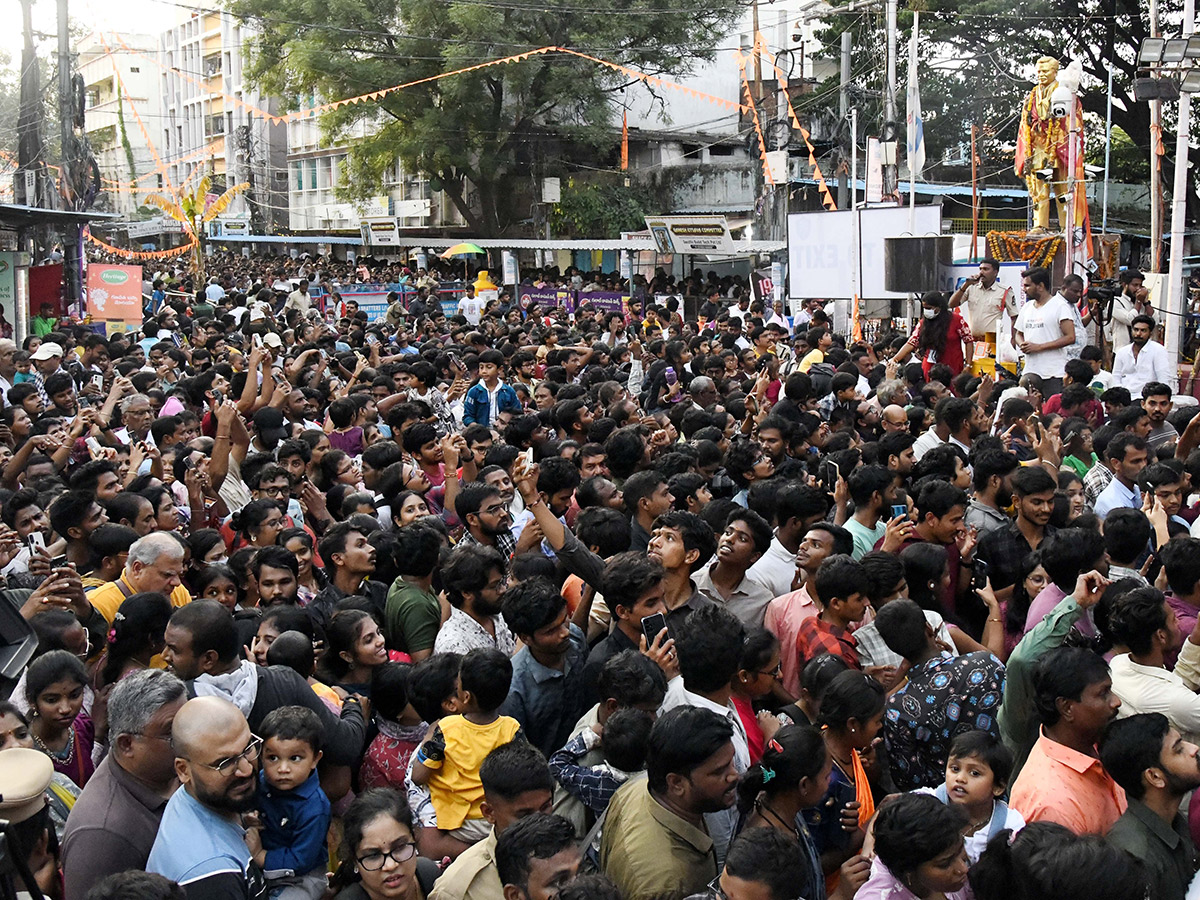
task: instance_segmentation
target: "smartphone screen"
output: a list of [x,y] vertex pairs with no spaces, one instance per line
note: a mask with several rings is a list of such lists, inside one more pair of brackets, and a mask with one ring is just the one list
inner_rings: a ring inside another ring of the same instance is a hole
[[903,516],[907,516],[908,512],[907,504],[894,504],[891,508],[891,517],[894,518]]
[[652,645],[655,639],[667,625],[666,616],[662,613],[658,613],[645,617],[641,621],[641,630],[646,639],[648,646]]

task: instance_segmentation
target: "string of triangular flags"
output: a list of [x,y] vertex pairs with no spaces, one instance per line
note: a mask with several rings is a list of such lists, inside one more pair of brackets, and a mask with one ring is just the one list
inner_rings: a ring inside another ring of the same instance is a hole
[[762,163],[763,175],[767,184],[774,186],[775,182],[767,158],[766,144],[751,86],[748,79],[746,62],[747,58],[739,49],[737,56],[743,89],[746,99],[746,103],[751,111],[753,124],[759,147],[759,157]]
[[[222,90],[215,90],[205,81],[127,45],[119,33],[110,35],[125,51],[147,60],[197,86],[207,93],[217,95],[250,114],[278,124],[305,119],[348,105],[379,100],[390,94],[424,84],[497,66],[521,62],[536,56],[555,53],[573,56],[607,68],[651,86],[680,92],[728,109],[751,113],[755,126],[765,180],[774,186],[775,180],[766,159],[766,143],[746,71],[746,64],[756,53],[766,60],[782,89],[789,121],[804,139],[808,152],[808,163],[818,187],[824,208],[833,210],[837,208],[817,159],[809,131],[801,125],[788,92],[786,76],[776,63],[761,32],[756,32],[753,46],[748,55],[736,50],[746,102],[740,103],[617,63],[569,48],[546,46],[331,102],[279,115],[271,113]],[[167,165],[160,162],[161,171],[165,172]],[[109,56],[113,52],[104,44]]]
[[819,191],[823,207],[827,210],[837,210],[836,202],[829,189],[822,171],[817,160],[814,146],[811,140],[810,132],[802,126],[793,106],[788,87],[786,75],[776,63],[775,56],[769,52],[765,39],[761,32],[756,32],[753,51],[758,53],[767,60],[773,70],[786,103],[789,120],[794,128],[801,134],[808,150],[808,162]]
[[190,242],[168,250],[156,251],[134,251],[116,247],[96,237],[89,232],[85,232],[86,239],[106,251],[124,258],[141,260],[164,259],[181,255],[192,250],[196,243],[195,238]]

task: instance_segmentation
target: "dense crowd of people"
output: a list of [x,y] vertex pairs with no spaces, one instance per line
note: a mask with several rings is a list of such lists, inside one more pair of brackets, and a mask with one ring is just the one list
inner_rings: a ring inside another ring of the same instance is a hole
[[[446,311],[427,272],[383,261],[366,270],[322,260],[215,259],[203,284],[170,269],[150,277],[141,329],[107,336],[46,309],[22,347],[0,339],[0,566],[6,598],[31,627],[38,646],[0,705],[0,812],[17,892],[67,900],[320,900],[799,900],[1181,900],[1195,897],[1200,812],[1200,416],[1165,384],[1115,382],[1095,346],[1068,351],[1060,371],[1013,375],[974,352],[1008,315],[1025,335],[1033,317],[1011,296],[991,307],[994,261],[955,296],[927,295],[919,331],[858,341],[838,333],[818,300],[791,312],[755,300],[745,280],[702,273],[648,279],[644,310],[544,309],[471,292]],[[351,280],[412,284],[375,322],[335,288]],[[615,275],[539,272],[542,284],[619,287]],[[1048,272],[1024,273],[1028,302],[1043,305]],[[996,313],[980,334],[971,302]]]

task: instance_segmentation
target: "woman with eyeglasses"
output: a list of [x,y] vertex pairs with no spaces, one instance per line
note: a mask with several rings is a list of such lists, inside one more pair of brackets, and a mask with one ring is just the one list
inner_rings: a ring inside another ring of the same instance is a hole
[[247,546],[257,549],[275,544],[277,536],[284,526],[284,512],[279,502],[268,499],[261,499],[252,501],[233,515],[231,522],[235,535],[232,550]]
[[356,797],[343,818],[342,863],[332,882],[337,892],[334,900],[424,900],[428,895],[438,874],[437,864],[417,856],[417,825],[403,794],[388,788],[378,788],[366,791]]
[[772,694],[776,685],[781,683],[780,642],[776,636],[764,628],[758,628],[748,635],[743,646],[742,658],[732,684],[731,700],[747,734],[751,763],[757,763],[762,756],[764,744],[771,739],[780,728],[780,720],[769,712],[754,712],[754,702]]

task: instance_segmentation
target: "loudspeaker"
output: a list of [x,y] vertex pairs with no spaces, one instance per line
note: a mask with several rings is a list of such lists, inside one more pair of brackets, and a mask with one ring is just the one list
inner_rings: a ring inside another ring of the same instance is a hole
[[947,236],[917,236],[889,237],[884,239],[885,289],[889,291],[918,294],[937,289],[941,267],[950,267],[953,263],[953,237]]

